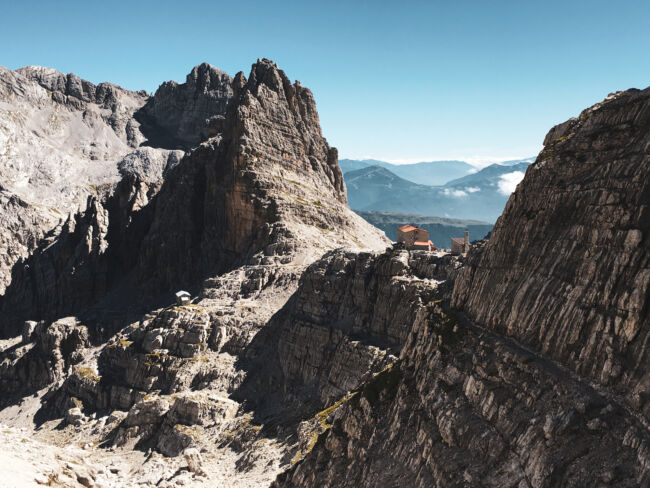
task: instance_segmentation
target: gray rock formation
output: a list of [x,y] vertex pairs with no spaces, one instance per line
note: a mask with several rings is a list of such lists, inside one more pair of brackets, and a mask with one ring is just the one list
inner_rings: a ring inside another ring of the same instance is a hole
[[[85,212],[69,218],[56,242],[41,247],[26,262],[14,267],[13,286],[8,289],[0,304],[5,313],[2,323],[13,333],[24,320],[52,319],[58,316],[75,314],[99,301],[116,288],[126,289],[131,284],[140,298],[182,287],[196,286],[203,278],[216,275],[242,264],[310,263],[326,250],[343,245],[379,247],[388,241],[345,206],[345,190],[334,150],[322,136],[312,94],[297,83],[292,85],[284,73],[268,60],[261,60],[253,66],[248,82],[240,72],[233,82],[234,95],[221,132],[197,147],[179,162],[177,153],[162,153],[166,163],[134,165],[132,160],[152,156],[141,151],[128,157],[119,166],[124,177],[101,197],[90,197]],[[165,178],[152,185],[150,172]]]
[[156,145],[172,149],[177,147],[188,149],[193,147],[222,131],[228,103],[233,95],[232,80],[230,76],[211,65],[204,63],[193,68],[183,85],[172,81],[163,83],[142,108],[135,114],[135,118],[141,122],[144,134]]
[[[160,469],[147,468],[144,463],[133,468],[142,486],[167,486],[178,474],[178,459],[186,461],[193,477],[210,476],[232,486],[249,484],[253,479],[266,486],[299,449],[293,435],[299,423],[322,407],[320,399],[278,430],[263,427],[258,414],[232,398],[249,375],[258,373],[247,368],[250,358],[260,358],[251,342],[298,288],[303,271],[326,252],[338,247],[383,249],[388,242],[382,234],[349,210],[335,149],[329,147],[321,132],[313,96],[266,59],[256,62],[247,81],[241,72],[233,80],[206,65],[195,69],[185,84],[162,87],[133,118],[143,121],[141,146],[121,156],[115,164],[120,180],[90,192],[81,212],[71,214],[24,260],[13,266],[11,283],[1,300],[3,334],[24,336],[26,343],[17,346],[14,340],[0,341],[3,358],[3,378],[19,377],[22,365],[48,361],[48,356],[31,342],[38,340],[31,318],[48,331],[62,315],[76,315],[86,326],[91,342],[75,345],[72,362],[64,360],[56,378],[40,375],[40,383],[27,377],[29,398],[19,388],[0,413],[0,421],[39,423],[43,437],[75,439],[90,444],[110,445],[127,457],[147,448],[170,457]],[[356,363],[367,372],[345,379],[346,369],[324,360],[319,375],[338,382],[324,401],[350,387],[394,359],[386,351],[395,344],[377,346],[342,337],[341,360],[360,358]],[[61,90],[63,103],[72,97],[88,105],[93,99],[89,86],[55,76],[39,83]],[[188,288],[196,298],[188,306],[166,306],[179,288]],[[195,447],[209,459],[221,458],[219,469],[205,461],[201,469],[192,451]],[[149,146],[156,145],[193,147],[185,152]],[[174,99],[180,104],[177,111],[165,112]],[[353,315],[360,304],[350,305],[349,314]],[[345,261],[357,260],[351,250]],[[201,126],[209,131],[194,134]],[[257,382],[269,385],[266,377]]]
[[[108,83],[95,85],[73,74],[65,75],[53,69],[32,66],[13,71],[0,67],[0,167],[0,200],[2,204],[0,222],[4,231],[0,233],[0,293],[4,293],[11,280],[11,270],[18,260],[27,258],[46,236],[52,241],[58,234],[69,215],[84,209],[89,196],[102,194],[104,190],[119,181],[118,162],[145,141],[133,114],[148,100],[145,92],[131,92]],[[151,149],[151,158],[158,151],[162,160],[166,151]]]
[[266,408],[271,416],[279,406],[296,414],[309,415],[337,401],[376,373],[395,361],[401,347],[405,342],[419,307],[441,294],[441,284],[453,274],[458,261],[450,256],[438,259],[428,259],[427,253],[389,252],[380,255],[342,250],[330,252],[306,270],[297,291],[283,309],[255,337],[246,353],[247,360],[251,362],[248,379],[234,397],[255,406],[256,415],[263,416]]
[[12,346],[0,352],[0,385],[4,394],[0,401],[0,407],[4,407],[12,403],[18,395],[28,395],[37,390],[62,380],[73,371],[73,367],[82,361],[83,357],[82,350],[90,346],[88,331],[86,327],[82,325],[73,317],[68,317],[56,321],[50,324],[45,322],[25,324],[25,330],[22,337],[22,342],[17,342]]
[[550,131],[545,140],[545,147],[510,200],[483,252],[473,256],[455,286],[453,300],[454,306],[464,308],[473,319],[502,334],[510,336],[550,356],[580,374],[604,385],[614,385],[627,395],[627,400],[634,409],[649,415],[650,376],[645,367],[646,345],[650,336],[649,300],[650,292],[650,186],[650,89],[617,93]]
[[621,406],[513,342],[471,327],[435,305],[421,308],[398,363],[369,382],[341,407],[331,428],[319,436],[311,453],[293,468],[279,477],[275,486],[317,487],[432,486],[457,487],[474,486],[519,487],[582,486],[646,486],[650,475],[647,469],[648,443],[646,428]]
[[644,388],[646,372],[644,356],[647,322],[648,199],[650,90],[618,93],[549,132],[544,149],[512,196],[489,241],[473,250],[454,279],[453,294],[446,295],[455,307],[465,310],[470,318],[435,302],[421,305],[397,364],[364,384],[337,409],[302,460],[278,478],[275,487],[374,486],[484,486],[519,487],[582,486],[647,486],[650,482],[648,467],[648,424]]
[[[90,193],[83,211],[64,218],[46,238],[37,220],[15,229],[42,241],[28,259],[14,266],[11,283],[1,301],[4,334],[17,337],[0,341],[0,381],[4,393],[0,422],[42,426],[33,434],[48,442],[87,445],[88,458],[113,468],[88,467],[60,475],[87,486],[97,480],[125,481],[118,468],[99,458],[115,454],[133,481],[145,487],[209,483],[236,486],[274,486],[455,487],[647,486],[650,482],[645,353],[647,310],[650,90],[618,93],[550,132],[546,146],[511,199],[490,240],[476,246],[466,258],[439,253],[381,250],[387,241],[347,208],[345,190],[335,154],[321,134],[312,94],[266,59],[256,62],[247,80],[241,72],[232,79],[205,64],[195,69],[184,85],[167,84],[139,111],[144,133],[158,131],[166,147],[183,147],[187,152],[151,147],[133,148],[113,163],[120,176],[114,184]],[[30,90],[55,90],[58,104],[87,106],[104,103],[99,89],[75,78],[36,70]],[[172,291],[188,287],[192,303],[172,305]],[[13,444],[17,435],[3,433]]]

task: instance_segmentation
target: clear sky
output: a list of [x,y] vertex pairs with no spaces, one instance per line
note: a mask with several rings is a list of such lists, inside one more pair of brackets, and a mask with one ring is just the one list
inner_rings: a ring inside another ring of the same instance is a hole
[[476,161],[536,155],[548,129],[617,90],[650,85],[650,1],[465,1],[461,0],[401,1],[136,1],[49,1],[3,2],[0,19],[0,64],[12,69],[31,64],[49,66],[64,72],[73,72],[93,82],[110,81],[131,89],[154,91],[163,80],[182,81],[194,65],[206,61],[234,75],[239,70],[247,72],[258,57],[272,58],[291,77],[314,91],[325,135],[342,157],[408,161],[442,159],[471,159]]

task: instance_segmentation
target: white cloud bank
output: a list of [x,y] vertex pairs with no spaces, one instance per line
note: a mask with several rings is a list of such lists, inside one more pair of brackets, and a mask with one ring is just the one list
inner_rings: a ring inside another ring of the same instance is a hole
[[467,196],[467,192],[462,190],[454,190],[447,188],[445,188],[442,192],[444,195],[458,198],[462,197]]
[[475,193],[480,191],[480,187],[467,187],[463,189],[456,189],[446,188],[442,190],[442,194],[446,196],[452,196],[450,197],[460,198],[468,196],[468,194]]
[[500,179],[498,183],[498,188],[499,192],[505,195],[509,195],[515,190],[518,183],[522,180],[524,176],[524,172],[518,171],[501,175]]

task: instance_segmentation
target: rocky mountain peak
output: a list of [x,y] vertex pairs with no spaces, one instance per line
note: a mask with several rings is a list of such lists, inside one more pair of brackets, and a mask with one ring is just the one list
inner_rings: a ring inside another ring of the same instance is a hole
[[[136,92],[131,92],[111,83],[105,82],[96,85],[91,82],[81,78],[74,73],[64,74],[52,68],[37,66],[28,66],[15,70],[15,72],[36,83],[50,92],[53,100],[57,102],[71,104],[76,108],[81,108],[78,102],[95,103],[107,108],[113,108],[118,104],[128,105],[132,108],[136,105],[141,104],[146,96],[146,92],[142,91]],[[136,99],[134,101],[128,100],[130,98]]]
[[[335,199],[346,203],[346,193],[342,173],[338,164],[338,154],[335,148],[331,148],[322,134],[315,102],[310,90],[301,86],[298,82],[292,84],[284,72],[273,62],[267,59],[260,59],[252,66],[248,81],[242,74],[238,74],[235,81],[237,88],[237,101],[234,107],[236,138],[242,136],[238,143],[245,154],[254,148],[249,154],[251,161],[266,159],[307,177],[325,178],[324,182],[335,191]],[[284,126],[284,131],[272,133],[265,129],[265,125]]]
[[205,62],[192,69],[186,78],[186,82],[181,84],[172,81],[163,83],[156,92],[136,114],[136,118],[141,124],[143,132],[149,140],[148,144],[171,149],[188,149],[216,135],[221,131],[228,104],[233,94],[231,76]]
[[[135,115],[150,148],[140,148],[125,156],[118,166],[122,179],[86,203],[87,212],[74,218],[77,225],[59,236],[55,246],[44,246],[13,271],[14,286],[9,287],[2,301],[9,315],[3,321],[18,324],[23,316],[37,318],[76,313],[124,286],[124,281],[139,281],[138,292],[144,297],[181,287],[198,287],[204,278],[220,274],[240,266],[294,262],[305,265],[332,248],[344,246],[383,248],[388,242],[382,234],[351,211],[346,205],[345,190],[336,152],[322,136],[313,98],[309,90],[290,83],[286,75],[267,59],[254,64],[248,80],[239,75],[234,79],[205,63],[192,70],[185,84],[164,83]],[[159,149],[177,146],[191,148],[183,158],[183,152]],[[68,289],[76,298],[61,295],[58,290]]]
[[[348,209],[335,151],[322,136],[313,95],[267,59],[259,59],[247,78],[240,72],[233,79],[206,64],[193,69],[185,83],[166,83],[149,99],[124,91],[114,93],[133,101],[134,110],[107,109],[91,99],[92,87],[73,77],[35,69],[37,80],[0,68],[0,133],[9,150],[1,154],[0,205],[0,246],[13,251],[13,240],[25,243],[23,258],[1,263],[13,273],[0,305],[0,423],[40,427],[28,433],[51,444],[83,445],[83,454],[60,457],[48,471],[34,461],[41,449],[13,431],[0,428],[13,456],[26,458],[49,478],[33,477],[40,484],[162,487],[212,485],[281,487],[490,486],[509,488],[564,486],[650,486],[650,375],[647,371],[650,280],[650,90],[617,93],[549,132],[544,148],[509,201],[488,242],[477,243],[468,256],[385,247],[385,238]],[[77,169],[102,163],[116,172],[116,180],[78,179],[86,204],[53,227],[38,221],[49,203],[46,184],[23,183],[38,204],[17,197],[27,163],[54,154],[48,168],[62,168],[71,147],[81,154],[59,178],[69,180]],[[119,140],[110,151],[101,152],[91,143]]]
[[225,83],[231,83],[231,77],[226,73],[208,63],[204,62],[194,67],[186,78],[186,84],[190,86],[194,86],[196,91],[207,92],[211,90],[218,90]]
[[510,199],[484,250],[471,256],[470,265],[463,270],[454,290],[454,304],[465,309],[474,319],[535,348],[602,384],[617,384],[621,391],[625,390],[630,403],[650,414],[650,404],[646,399],[650,391],[645,370],[637,367],[643,362],[650,331],[648,304],[650,289],[650,179],[650,89],[620,92],[585,110],[579,116],[551,129],[545,139],[545,146]]

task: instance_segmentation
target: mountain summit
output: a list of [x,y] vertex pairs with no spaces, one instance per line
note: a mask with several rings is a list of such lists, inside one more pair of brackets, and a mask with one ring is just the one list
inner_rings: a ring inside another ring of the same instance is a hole
[[[142,141],[139,148],[118,158],[118,150],[111,157],[122,179],[89,196],[83,211],[62,221],[57,234],[12,269],[11,283],[1,300],[6,330],[18,331],[22,320],[47,318],[76,313],[125,287],[136,287],[139,298],[200,284],[202,279],[243,265],[294,261],[307,264],[328,249],[341,246],[381,246],[388,242],[378,231],[348,209],[343,178],[337,163],[337,150],[329,146],[322,135],[312,93],[297,82],[292,84],[280,68],[263,58],[253,65],[248,80],[241,71],[233,78],[205,63],[193,69],[184,84],[164,83],[151,98],[137,97],[142,106],[133,108],[127,126],[137,131],[131,140]],[[46,103],[70,117],[97,101],[101,90],[70,75],[63,77],[46,70],[30,68],[31,77],[57,91]],[[12,89],[7,98],[26,105],[29,100]],[[194,144],[185,154],[167,149],[178,143],[178,147]],[[93,163],[78,160],[79,167]]]

